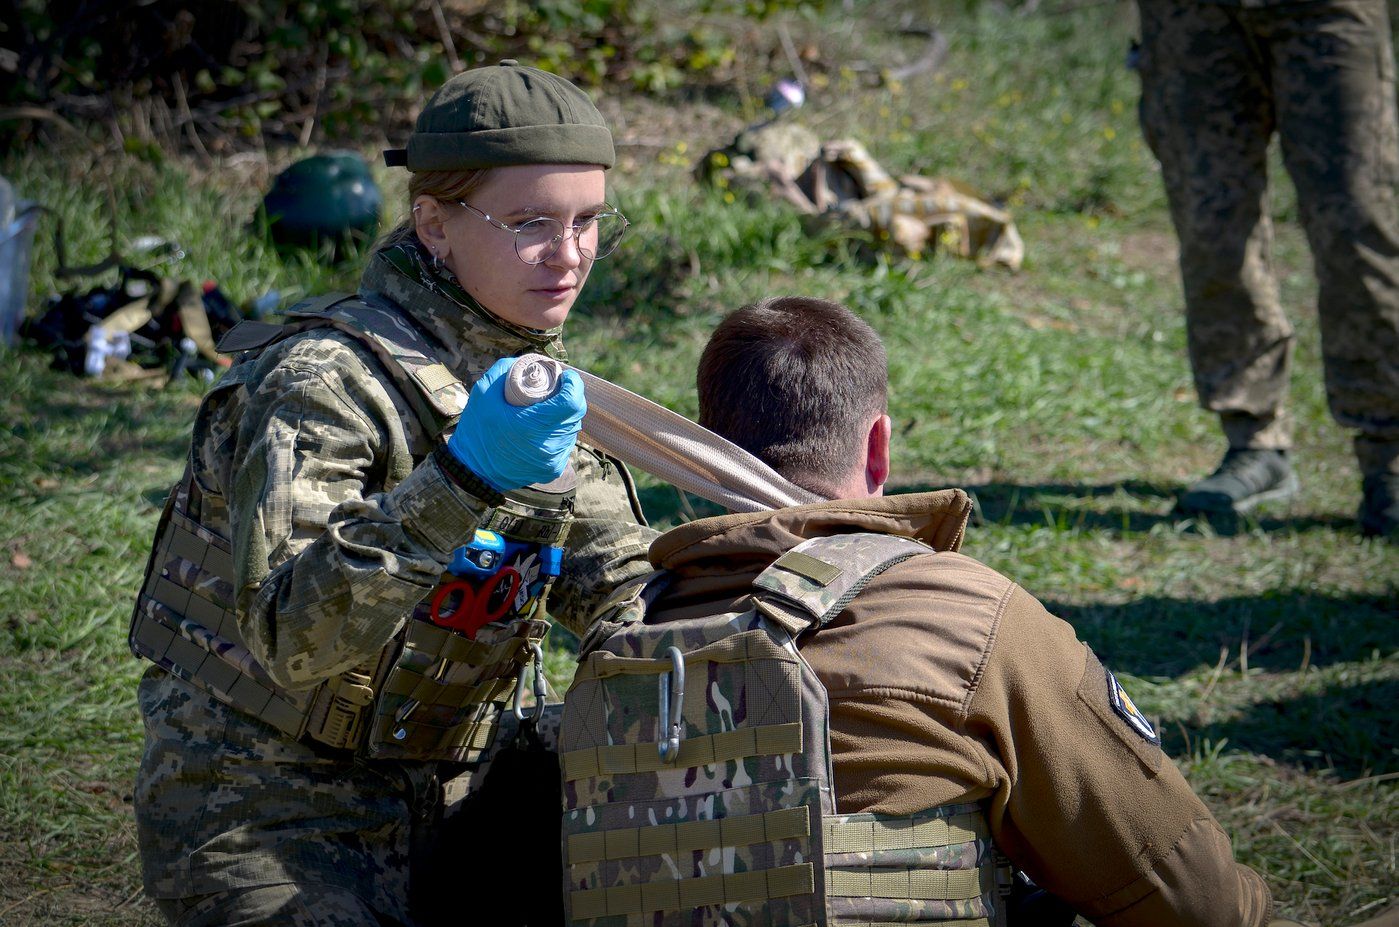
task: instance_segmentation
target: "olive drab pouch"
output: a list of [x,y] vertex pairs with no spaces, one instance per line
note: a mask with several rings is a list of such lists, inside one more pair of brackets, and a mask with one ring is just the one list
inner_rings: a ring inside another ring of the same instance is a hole
[[365,751],[371,757],[415,758],[424,756],[473,763],[495,735],[501,706],[511,697],[525,667],[532,661],[539,679],[540,647],[550,626],[543,611],[549,590],[558,575],[573,504],[573,486],[567,474],[554,484],[512,491],[489,515],[471,543],[457,549],[451,566],[432,594],[415,609],[392,667],[379,689]]
[[982,810],[976,803],[939,807],[906,817],[837,813],[832,774],[827,693],[796,647],[798,635],[815,632],[837,616],[876,574],[930,548],[910,539],[871,533],[811,539],[781,556],[755,580],[751,597],[738,601],[735,611],[702,618],[650,623],[645,614],[669,578],[660,572],[619,590],[601,614],[613,632],[585,653],[565,700],[559,747],[563,772],[564,896],[570,924],[598,927],[644,922],[653,927],[678,927],[697,923],[843,925],[938,921],[967,925],[1001,925],[1010,873],[998,867]]
[[[364,346],[412,407],[426,434],[435,437],[451,426],[466,401],[466,387],[435,358],[430,341],[394,309],[351,296],[337,295],[314,299],[291,309],[287,326],[245,321],[220,341],[220,350],[242,354],[224,378],[207,394],[196,419],[194,446],[208,453],[191,455],[190,466],[167,500],[133,616],[129,638],[131,650],[217,698],[293,737],[374,757],[472,762],[488,744],[524,666],[539,660],[539,647],[550,625],[544,618],[547,595],[559,571],[562,544],[572,519],[573,489],[566,476],[553,484],[514,491],[489,513],[481,533],[493,539],[489,564],[475,539],[467,539],[441,583],[408,620],[404,631],[379,654],[354,669],[304,692],[278,687],[249,651],[238,628],[227,504],[217,488],[228,484],[228,474],[204,473],[196,465],[201,458],[228,459],[220,449],[233,438],[209,426],[219,405],[235,400],[261,351],[293,334],[315,328],[335,328]],[[426,456],[431,446],[413,448],[416,456]]]

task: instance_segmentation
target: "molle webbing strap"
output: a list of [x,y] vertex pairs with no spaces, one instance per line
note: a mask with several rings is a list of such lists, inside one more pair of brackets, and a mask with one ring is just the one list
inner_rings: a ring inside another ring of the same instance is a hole
[[871,815],[857,815],[828,819],[823,822],[825,850],[828,854],[873,853],[884,851],[945,847],[987,837],[988,833],[983,814],[977,809],[950,817],[882,819]]
[[638,856],[675,855],[684,853],[806,837],[810,835],[810,812],[806,806],[728,817],[570,835],[568,839],[568,860],[574,866],[597,861],[630,859]]
[[174,523],[167,538],[167,548],[169,552],[190,562],[215,576],[228,577],[233,575],[233,562],[231,552],[222,545],[202,537],[182,524]]
[[918,921],[935,921],[939,924],[988,925],[996,914],[994,855],[989,846],[989,828],[981,807],[973,803],[963,803],[898,817],[867,813],[825,816],[821,822],[827,897],[831,900],[832,924],[842,927],[866,927],[887,922],[900,905],[911,905]]
[[686,737],[681,743],[678,758],[671,762],[662,761],[654,741],[585,748],[564,753],[561,758],[565,782],[605,775],[615,775],[693,767],[754,757],[796,753],[802,750],[802,726],[799,721],[730,730],[715,734]]
[[[681,743],[679,755],[670,764],[661,760],[656,743],[648,741],[587,747],[566,752],[561,758],[565,780],[570,781],[602,775],[648,772],[801,751],[803,734],[799,720],[780,724],[758,725],[685,738]],[[789,692],[789,682],[785,675],[799,663],[798,655],[776,643],[766,631],[756,630],[736,633],[690,651],[684,658],[688,667],[684,696],[690,704],[704,704],[710,674],[702,668],[706,663],[746,666],[752,683],[760,683],[766,693],[785,693],[792,701],[785,707],[783,717],[798,717],[795,694]],[[637,657],[625,657],[601,649],[588,655],[575,673],[574,685],[618,676],[662,674],[671,671],[671,661]]]
[[753,582],[758,611],[796,635],[810,628],[819,628],[830,622],[877,576],[894,565],[931,549],[918,541],[905,537],[872,533],[855,533],[810,539],[786,552],[761,573]]
[[464,750],[479,751],[483,750],[491,744],[500,726],[498,722],[494,722],[465,726],[461,727],[452,742],[448,746]]
[[[686,653],[685,658],[687,665],[703,663],[735,664],[769,660],[793,664],[799,662],[797,657],[772,641],[771,637],[761,631],[747,631],[735,634]],[[672,665],[669,659],[652,659],[620,656],[606,651],[595,651],[579,665],[574,677],[575,681],[598,679],[621,675],[656,675],[670,671]],[[691,674],[696,678],[703,679],[701,674]]]
[[[293,737],[302,734],[306,708],[290,702],[280,690],[264,682],[262,674],[240,672],[239,665],[246,665],[246,650],[221,638],[189,619],[182,619],[159,603],[148,600],[137,606],[152,609],[152,617],[138,623],[130,644],[134,652],[151,660],[180,678],[190,681],[197,680],[220,698]],[[180,621],[178,630],[172,629],[167,622],[173,619]],[[155,613],[166,620],[156,620]]]
[[521,665],[529,661],[530,643],[540,643],[549,624],[540,620],[519,620],[505,629],[491,630],[484,640],[470,640],[416,616],[408,622],[400,647],[378,686],[364,749],[370,757],[405,759],[431,758],[474,763],[480,750],[489,745],[499,721],[486,706],[504,701],[514,687]]
[[636,884],[572,891],[570,898],[573,920],[691,909],[698,907],[751,902],[811,893],[815,886],[811,862],[769,869],[682,879],[667,879]]
[[242,643],[233,606],[219,594],[232,591],[220,585],[224,578],[234,575],[230,545],[224,539],[189,519],[177,506],[178,489],[172,492],[163,514],[144,583],[137,602],[129,638],[131,649],[181,678],[199,682],[223,699],[294,737],[302,735],[310,694],[288,694],[275,685]]
[[981,873],[978,869],[958,870],[939,870],[909,867],[905,869],[871,869],[851,870],[827,869],[827,892],[832,897],[958,901],[967,901],[980,898],[982,893]]

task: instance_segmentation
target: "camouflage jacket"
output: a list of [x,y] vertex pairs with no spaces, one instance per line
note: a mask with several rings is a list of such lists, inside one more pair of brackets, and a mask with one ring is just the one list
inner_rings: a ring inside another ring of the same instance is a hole
[[[469,537],[486,505],[452,481],[431,457],[431,437],[367,349],[349,336],[324,328],[289,337],[260,356],[246,386],[198,425],[191,460],[199,483],[222,489],[236,572],[236,599],[248,648],[279,685],[301,689],[358,665],[381,650],[438,581],[453,549]],[[645,549],[654,532],[644,527],[630,480],[620,464],[580,444],[572,459],[580,481],[563,571],[550,602],[553,617],[580,632],[594,608],[615,585],[646,571]],[[412,247],[375,255],[361,280],[361,296],[394,304],[441,346],[440,359],[462,382],[472,383],[498,358],[531,350],[564,356],[558,331],[534,332],[509,325],[480,310],[457,288],[428,271]],[[203,512],[200,519],[217,521],[220,513]]]
[[1122,710],[1112,704],[1121,687],[1069,627],[1008,579],[957,551],[971,506],[965,493],[948,491],[858,500],[840,500],[762,513],[729,515],[692,522],[663,534],[650,546],[651,561],[676,577],[647,614],[646,621],[673,621],[734,610],[760,571],[806,538],[870,531],[916,537],[938,552],[899,563],[873,579],[828,626],[799,640],[800,651],[828,691],[837,812],[903,815],[974,801],[984,803],[994,843],[1035,880],[1101,927],[1261,926],[1270,919],[1270,894],[1258,874],[1234,862],[1228,838],[1161,749],[1152,727],[1127,699]]
[[[373,657],[398,634],[413,609],[437,584],[454,548],[470,535],[487,506],[450,479],[435,461],[430,434],[363,343],[334,329],[320,328],[290,336],[258,355],[245,385],[200,408],[190,457],[193,480],[204,489],[190,515],[232,538],[239,629],[258,662],[283,687],[304,689]],[[155,666],[143,678],[138,696],[148,736],[133,799],[146,892],[155,899],[187,898],[241,887],[296,882],[345,887],[397,922],[412,923],[407,905],[412,847],[432,819],[439,763],[357,760],[288,737]],[[578,631],[614,585],[650,571],[645,549],[655,532],[645,527],[622,465],[580,446],[572,459],[579,478],[563,570],[550,601],[552,615]],[[374,257],[362,280],[361,295],[380,304],[391,302],[441,346],[439,359],[469,384],[499,357],[534,349],[563,356],[558,334],[512,328],[480,310],[449,281],[435,278],[410,249]]]

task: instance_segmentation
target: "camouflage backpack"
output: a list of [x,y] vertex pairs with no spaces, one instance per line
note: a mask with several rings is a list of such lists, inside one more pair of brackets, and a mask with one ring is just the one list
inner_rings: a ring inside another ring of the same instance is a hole
[[826,691],[796,647],[796,638],[833,620],[872,578],[897,563],[930,550],[912,539],[874,534],[851,534],[806,541],[773,562],[731,612],[698,619],[648,624],[644,614],[669,581],[663,571],[618,590],[598,626],[613,631],[584,657],[565,699],[559,746],[564,783],[564,895],[571,923],[602,927],[677,927],[703,924],[878,925],[913,922],[1002,925],[1010,870],[998,866],[982,810],[976,803],[937,807],[907,817],[835,813]]

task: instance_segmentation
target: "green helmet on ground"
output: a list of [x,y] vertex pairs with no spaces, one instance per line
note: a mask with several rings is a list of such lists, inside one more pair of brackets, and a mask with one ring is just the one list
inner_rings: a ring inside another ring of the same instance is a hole
[[364,159],[351,151],[332,151],[295,162],[276,177],[262,204],[269,231],[276,244],[317,248],[325,240],[338,247],[345,244],[371,241],[378,232],[382,195]]

